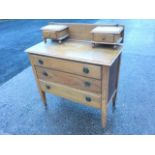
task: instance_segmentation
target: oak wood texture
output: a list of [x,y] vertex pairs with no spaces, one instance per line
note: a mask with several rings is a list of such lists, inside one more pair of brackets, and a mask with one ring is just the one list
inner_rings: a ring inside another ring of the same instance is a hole
[[91,93],[77,89],[72,88],[67,86],[55,83],[49,82],[47,82],[40,80],[40,84],[41,88],[43,91],[48,91],[46,92],[52,93],[56,95],[61,96],[68,99],[78,102],[91,106],[98,108],[100,108],[101,104],[101,95],[99,95]]
[[[80,75],[93,78],[100,79],[101,79],[101,67],[99,66],[83,63],[73,61],[69,61],[61,59],[51,58],[43,56],[35,55],[31,55],[31,59],[33,59],[33,63],[36,65],[57,70],[66,72]],[[88,73],[83,71],[85,70],[83,69],[88,69]]]
[[92,78],[88,78],[81,76],[64,72],[56,71],[58,70],[53,70],[42,67],[35,66],[37,73],[39,79],[45,81],[49,82],[58,83],[63,85],[70,86],[70,87],[78,89],[83,90],[94,93],[99,94],[101,94],[101,80],[97,80]]
[[[118,27],[122,28],[121,35],[122,39],[121,43],[125,42],[124,41],[124,32],[125,28],[124,25],[120,25],[116,24],[118,25],[102,24],[92,24],[76,23],[65,23],[65,26],[66,24],[69,28],[69,32],[71,40],[72,39],[79,40],[81,40],[86,41],[84,40],[90,41],[92,40],[92,36],[91,32],[94,28],[99,26],[100,27],[108,27],[106,26],[113,28]],[[50,24],[49,22],[49,26],[51,23],[51,25],[55,24],[56,25],[62,25],[62,23],[55,23],[51,22]]]
[[33,46],[32,47],[27,49],[26,52],[30,53],[54,58],[60,58],[62,59],[76,61],[84,63],[88,63],[98,65],[103,65],[110,66],[115,60],[120,53],[121,51],[121,46],[117,47],[116,49],[100,46],[93,48],[92,49],[91,42],[86,41],[82,41],[72,40],[69,39],[67,40],[61,44],[59,44],[55,42],[50,42],[50,41],[46,43],[42,42]]
[[105,66],[103,66],[102,69],[102,73],[103,77],[102,82],[102,98],[101,111],[101,115],[102,127],[105,128],[106,126],[107,109],[108,98],[109,94],[108,95],[109,89],[109,82],[110,84],[109,77],[109,67]]
[[[35,76],[39,91],[41,96],[44,103],[46,103],[45,92],[53,93],[54,94],[83,104],[101,109],[101,121],[104,128],[106,127],[107,105],[112,100],[114,107],[117,94],[121,56],[122,45],[114,49],[101,46],[97,46],[96,48],[92,48],[91,43],[91,37],[90,30],[99,25],[93,24],[64,24],[69,26],[70,34],[70,39],[65,40],[61,45],[57,43],[48,41],[47,43],[42,42],[26,50],[29,54],[30,59]],[[122,30],[121,35],[122,39],[121,42],[125,41],[124,40],[124,26],[122,26]]]
[[62,40],[69,36],[69,33],[68,26],[64,25],[49,25],[45,26],[41,28],[42,32],[43,38],[45,41],[46,43],[46,39],[50,39],[57,40],[61,41]]
[[121,42],[122,38],[121,35],[122,37],[121,33],[123,32],[123,27],[121,26],[115,26],[111,27],[107,26],[109,27],[103,26],[97,26],[99,27],[95,27],[91,32],[92,36],[92,42],[98,43],[109,44],[116,44]]

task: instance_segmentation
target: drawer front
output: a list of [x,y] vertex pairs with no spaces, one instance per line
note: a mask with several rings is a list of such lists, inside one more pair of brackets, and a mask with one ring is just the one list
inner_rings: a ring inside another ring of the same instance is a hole
[[37,72],[38,78],[45,81],[57,83],[65,85],[82,90],[84,90],[95,93],[100,94],[101,94],[101,80],[91,79],[93,78],[88,78],[80,76],[73,74],[62,72],[45,68],[36,66],[36,70]]
[[113,43],[117,43],[121,38],[121,34],[113,34],[115,35],[111,34],[93,34],[93,38],[92,36],[93,40],[93,41],[98,42],[104,42]]
[[50,32],[48,31],[43,31],[42,33],[44,38],[50,38]]
[[58,39],[62,37],[63,37],[68,34],[68,29],[65,29],[65,30],[58,32],[57,32],[43,31],[43,37],[45,38]]
[[36,55],[34,55],[30,54],[30,57],[33,64],[36,65],[53,69],[60,71],[62,71],[75,74],[80,75],[87,77],[95,78],[97,79],[101,79],[101,66],[91,65],[92,64],[87,64],[71,61],[64,60],[62,59],[52,58]]
[[73,101],[78,102],[91,106],[98,108],[100,108],[101,102],[101,95],[94,94],[79,90],[66,86],[54,83],[51,83],[40,80],[40,84],[41,88],[43,91],[51,93],[65,98],[69,99]]
[[56,32],[49,32],[50,34],[50,38],[53,39],[57,39],[57,37]]
[[65,29],[65,30],[58,32],[57,33],[57,37],[59,38],[63,37],[68,34],[68,29]]
[[108,42],[113,43],[114,41],[114,35],[110,34],[93,34],[93,41],[98,42]]

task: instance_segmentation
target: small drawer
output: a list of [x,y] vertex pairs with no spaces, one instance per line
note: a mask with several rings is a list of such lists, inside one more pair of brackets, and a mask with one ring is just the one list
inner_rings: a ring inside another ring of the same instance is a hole
[[58,40],[65,37],[69,35],[68,29],[66,29],[61,31],[55,32],[49,32],[49,38],[56,40]]
[[92,37],[92,41],[96,42],[100,42],[113,43],[117,43],[121,37],[121,35],[119,34],[114,34],[116,35],[112,34],[93,34]]
[[43,91],[51,93],[65,98],[69,99],[73,101],[78,102],[91,106],[98,108],[102,107],[101,106],[101,93],[100,95],[96,94],[83,91],[76,89],[63,85],[50,82],[47,82],[40,80],[40,84],[41,88]]
[[45,68],[36,66],[36,68],[37,74],[39,79],[49,82],[52,82],[61,84],[69,86],[77,89],[84,90],[95,93],[100,94],[101,94],[101,80],[91,79],[93,78],[87,78],[85,77],[72,74],[58,71]]
[[70,30],[66,29],[59,32],[56,32],[56,39],[60,39],[64,37],[65,36],[69,35],[69,31]]
[[55,40],[59,40],[59,41],[64,39],[69,36],[69,30],[68,26],[64,25],[48,25],[46,26],[45,26],[41,28],[43,35],[44,39],[48,39],[47,38]]
[[101,79],[101,66],[94,65],[90,64],[83,63],[72,61],[60,59],[48,57],[38,55],[30,54],[31,62],[34,65],[45,67],[47,68],[56,70],[70,73],[80,75],[87,77],[89,77],[97,79]]
[[122,39],[122,33],[124,28],[121,26],[99,26],[95,27],[95,28],[91,30],[92,37],[92,41],[102,43],[112,43],[110,44],[119,43]]

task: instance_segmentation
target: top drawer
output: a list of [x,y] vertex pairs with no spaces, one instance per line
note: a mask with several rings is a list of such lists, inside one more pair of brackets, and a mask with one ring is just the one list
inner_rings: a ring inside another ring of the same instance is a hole
[[90,64],[83,63],[72,61],[60,59],[48,57],[37,55],[30,54],[31,63],[35,65],[41,66],[57,70],[66,72],[75,74],[80,75],[87,77],[89,77],[97,79],[101,79],[101,66],[94,65]]

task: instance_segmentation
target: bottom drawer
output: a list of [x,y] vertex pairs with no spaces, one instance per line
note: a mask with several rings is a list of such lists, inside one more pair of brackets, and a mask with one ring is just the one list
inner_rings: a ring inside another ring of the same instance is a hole
[[42,90],[65,98],[78,102],[91,106],[98,108],[100,108],[101,102],[101,95],[96,94],[92,93],[89,93],[85,91],[79,90],[66,86],[63,85],[50,82],[47,82],[40,80],[40,85]]

